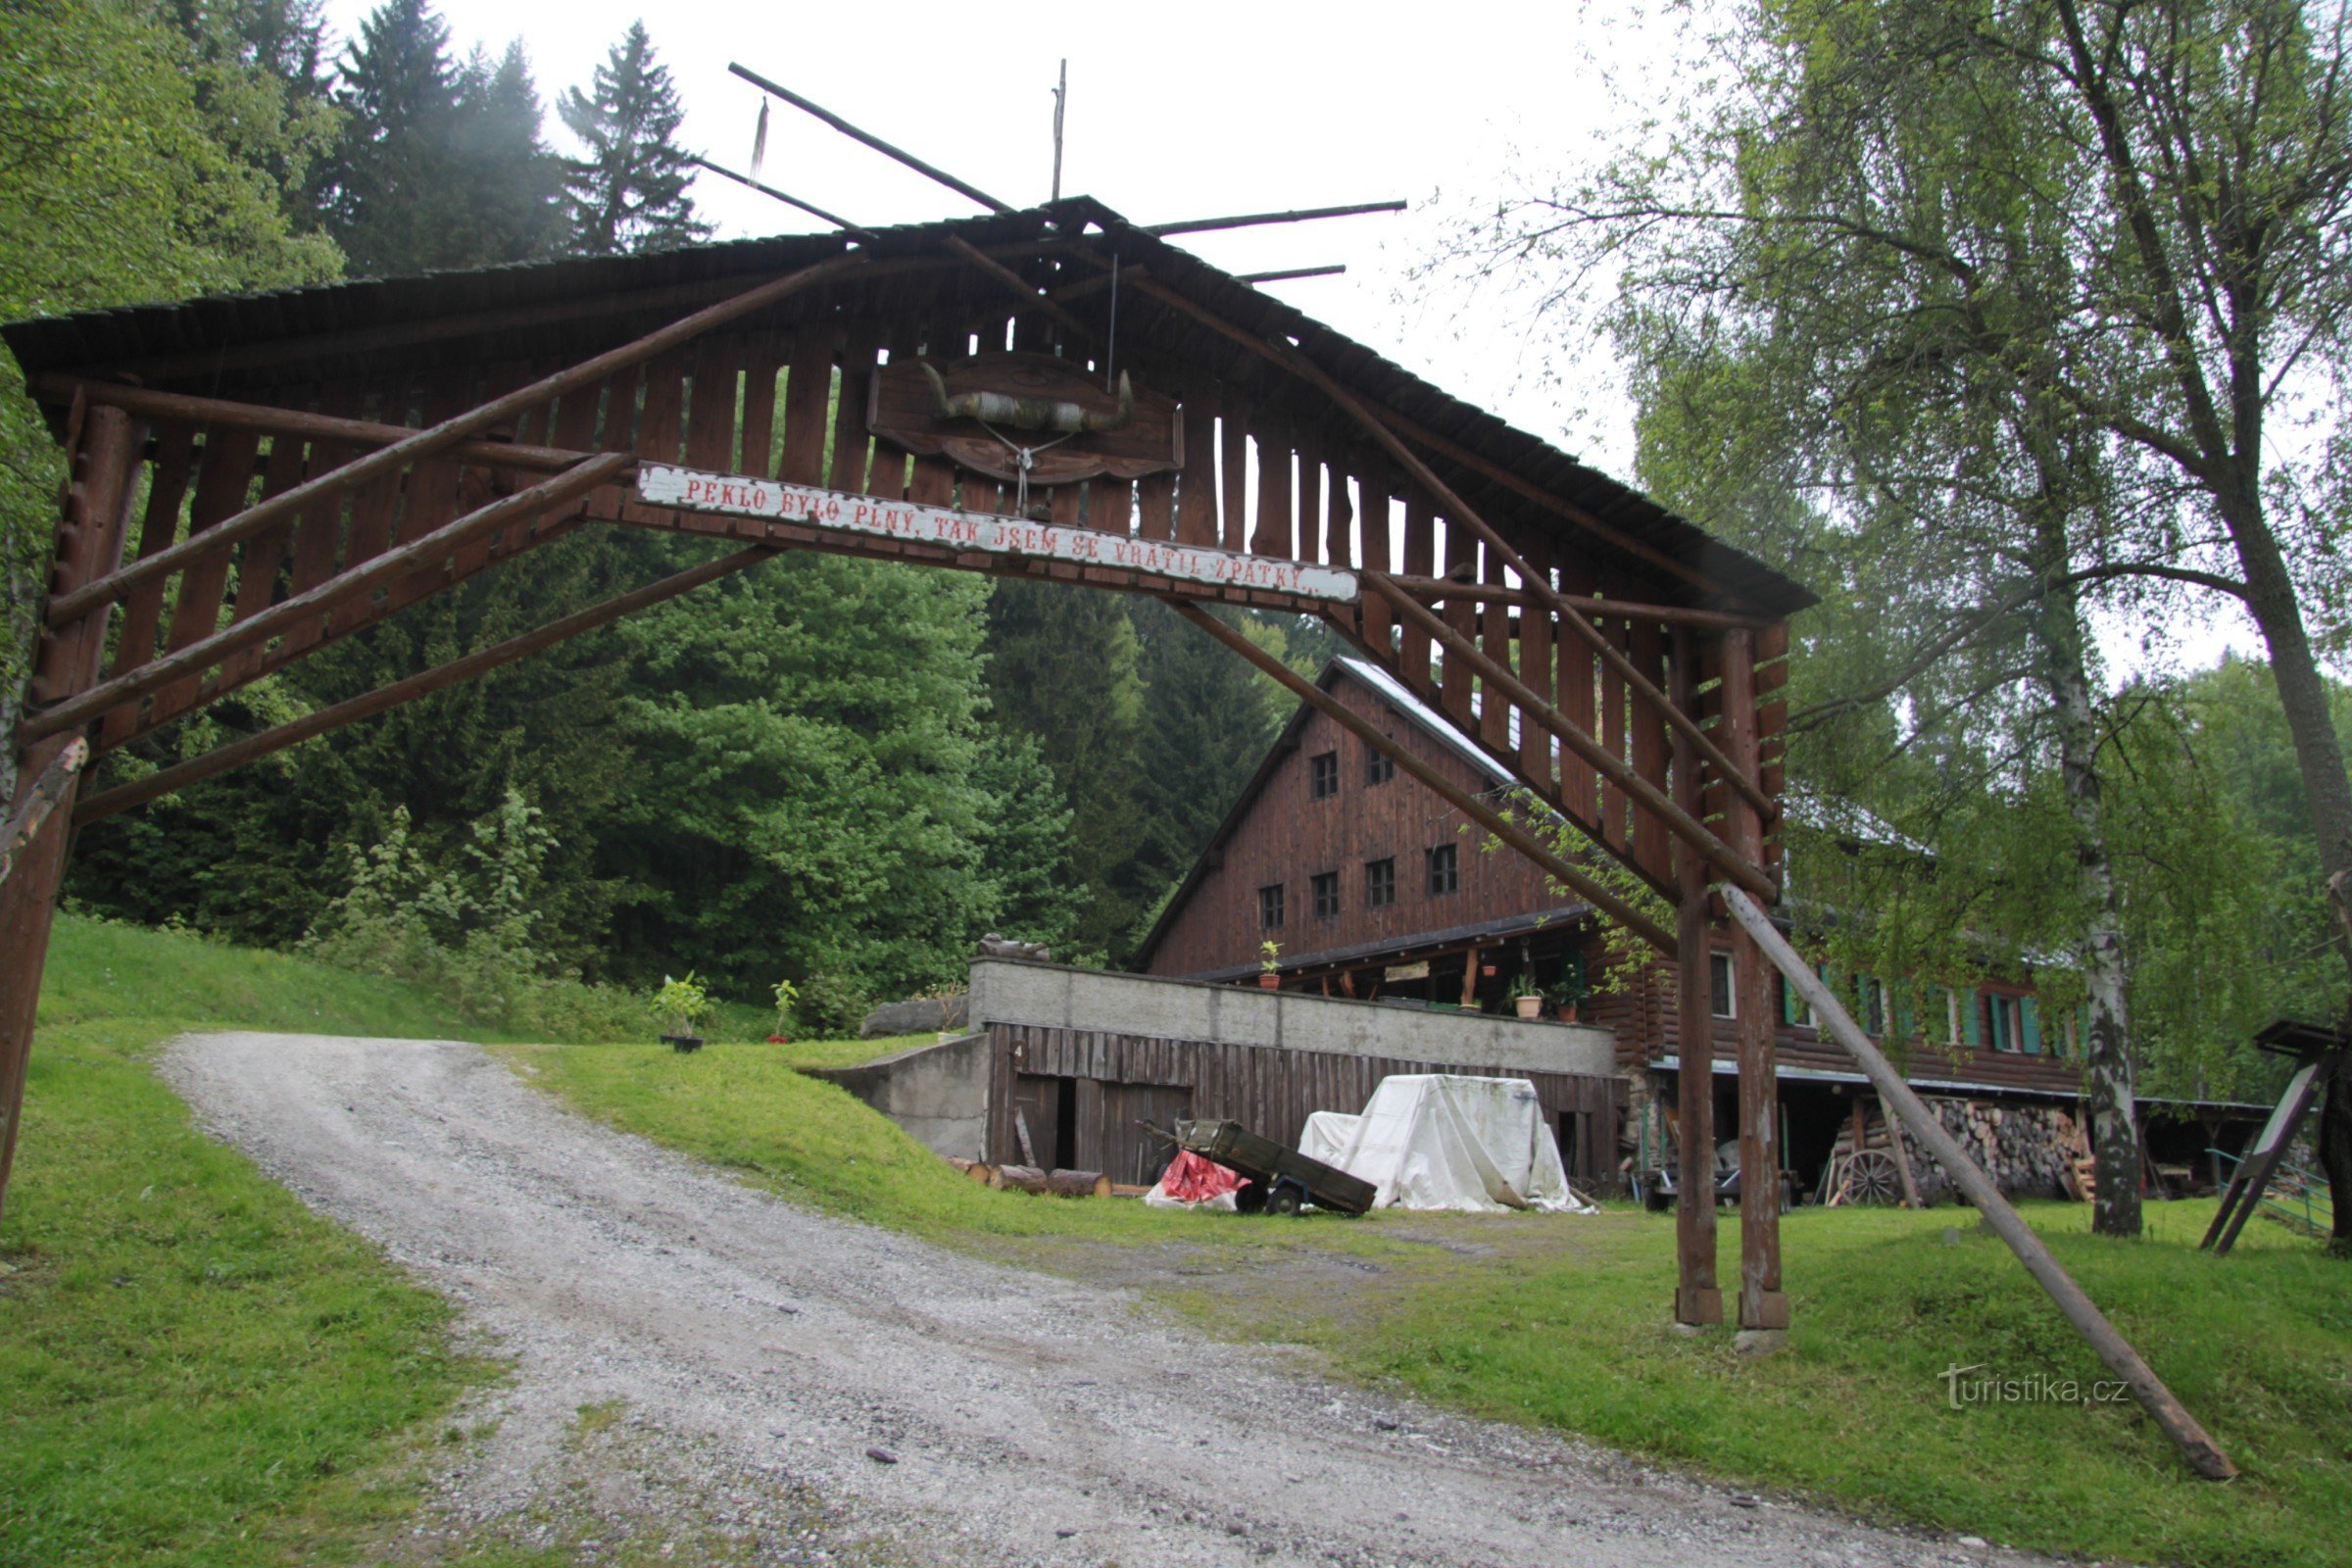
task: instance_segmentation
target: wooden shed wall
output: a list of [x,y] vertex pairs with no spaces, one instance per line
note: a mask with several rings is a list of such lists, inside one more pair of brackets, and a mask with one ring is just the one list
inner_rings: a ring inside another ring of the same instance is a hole
[[1110,1170],[1120,1180],[1127,1179],[1119,1153],[1145,1135],[1104,1115],[1104,1085],[1149,1085],[1188,1091],[1184,1111],[1194,1117],[1229,1117],[1269,1138],[1295,1148],[1309,1113],[1320,1110],[1359,1112],[1381,1079],[1391,1075],[1443,1072],[1525,1078],[1532,1083],[1557,1136],[1563,1114],[1574,1118],[1572,1179],[1589,1184],[1615,1174],[1617,1133],[1628,1091],[1622,1079],[1535,1072],[1518,1069],[997,1023],[990,1028],[992,1054],[987,1159],[1018,1161],[1021,1150],[1011,1115],[1015,1075],[1044,1075],[1074,1080],[1078,1102],[1073,1161],[1078,1168]]

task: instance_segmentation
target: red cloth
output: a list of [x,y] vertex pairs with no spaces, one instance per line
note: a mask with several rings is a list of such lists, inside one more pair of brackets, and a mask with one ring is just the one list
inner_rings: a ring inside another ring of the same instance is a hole
[[1158,1188],[1165,1197],[1185,1202],[1204,1201],[1238,1190],[1243,1184],[1243,1178],[1233,1171],[1190,1151],[1179,1150],[1159,1180]]

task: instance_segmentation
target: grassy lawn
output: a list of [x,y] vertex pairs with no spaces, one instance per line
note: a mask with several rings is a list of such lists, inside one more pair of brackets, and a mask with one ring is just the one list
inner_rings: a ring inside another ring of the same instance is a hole
[[0,1243],[0,1566],[21,1568],[133,1562],[162,1568],[381,1560],[369,1547],[413,1512],[418,1493],[412,1455],[432,1440],[462,1389],[493,1370],[453,1358],[445,1335],[451,1311],[355,1237],[315,1216],[239,1155],[205,1139],[149,1064],[155,1046],[186,1027],[208,1024],[349,1034],[450,1035],[455,1026],[428,998],[273,955],[63,918],[48,962],[19,1156]]
[[[2340,1564],[2352,1506],[2352,1272],[2278,1228],[2259,1223],[2227,1260],[2195,1250],[2211,1202],[2152,1206],[2150,1236],[2134,1245],[2094,1241],[2082,1206],[2044,1203],[2028,1211],[2055,1251],[2245,1472],[2227,1488],[2194,1480],[2134,1404],[1948,1404],[1945,1369],[1979,1366],[1976,1376],[2097,1382],[2105,1371],[1972,1211],[1800,1210],[1783,1228],[1795,1325],[1788,1354],[1757,1361],[1735,1354],[1727,1332],[1685,1338],[1663,1325],[1673,1278],[1672,1222],[1616,1204],[1597,1217],[1392,1215],[1283,1222],[1149,1210],[1131,1202],[1052,1200],[978,1189],[841,1091],[793,1072],[795,1063],[854,1063],[904,1042],[711,1047],[690,1057],[630,1046],[503,1048],[531,1080],[607,1121],[728,1166],[779,1194],[989,1254],[1141,1286],[1222,1334],[1313,1344],[1345,1371],[1500,1418],[1558,1427],[1722,1478],[1832,1498],[1869,1516],[2043,1550],[2200,1566]],[[1726,1223],[1723,1258],[1736,1271],[1737,1226]]]

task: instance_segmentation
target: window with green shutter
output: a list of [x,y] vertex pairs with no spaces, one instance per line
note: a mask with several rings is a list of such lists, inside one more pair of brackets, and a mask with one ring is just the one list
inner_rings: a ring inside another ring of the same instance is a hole
[[1971,1051],[1982,1049],[1984,1042],[1983,1013],[1983,999],[1980,993],[1970,992],[1962,998],[1963,1044]]
[[2022,1050],[2026,1054],[2041,1054],[2042,1047],[2038,1023],[2036,999],[2031,996],[2020,999]]

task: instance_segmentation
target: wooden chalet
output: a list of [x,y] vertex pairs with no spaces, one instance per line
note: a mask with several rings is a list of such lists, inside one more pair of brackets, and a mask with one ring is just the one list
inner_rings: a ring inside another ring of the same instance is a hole
[[[1313,706],[1300,704],[1140,948],[1131,967],[1155,976],[1253,984],[1271,940],[1284,989],[1446,1010],[1509,1012],[1512,984],[1523,974],[1549,994],[1544,1016],[1560,1015],[1557,998],[1580,991],[1605,964],[1603,919],[1523,858],[1486,849],[1487,837],[1453,806]],[[1871,1035],[1905,1044],[1906,1078],[1926,1097],[2077,1111],[2082,1090],[2076,1019],[2043,1012],[2029,970],[1964,992],[1931,991],[1927,1017],[1894,1016],[1885,988],[1870,978],[1836,977]],[[1653,961],[1626,988],[1585,998],[1576,1016],[1614,1033],[1618,1069],[1631,1088],[1619,1152],[1638,1169],[1662,1159],[1683,1052],[1673,965]],[[1850,1057],[1821,1032],[1800,998],[1777,975],[1770,995],[1784,1165],[1800,1187],[1813,1183],[1868,1088]],[[1518,790],[1517,779],[1387,672],[1359,659],[1338,658],[1321,673],[1317,687],[1468,793],[1503,803]],[[1719,1125],[1735,1126],[1738,1039],[1732,943],[1728,934],[1709,939],[1708,1035]],[[2190,1137],[2164,1140],[2178,1159],[2198,1158],[2216,1121],[2241,1122],[2249,1106],[2199,1103],[2166,1108],[2197,1123]]]

